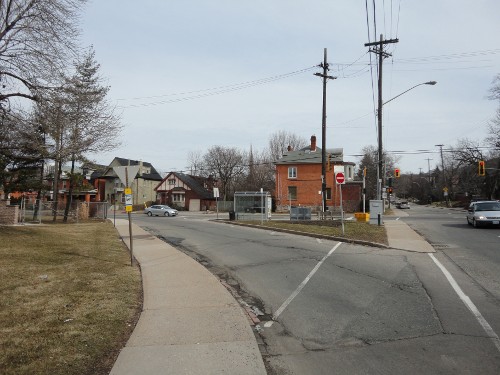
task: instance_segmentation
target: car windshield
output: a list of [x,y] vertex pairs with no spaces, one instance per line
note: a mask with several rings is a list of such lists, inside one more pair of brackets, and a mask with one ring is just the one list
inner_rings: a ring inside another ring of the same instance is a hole
[[480,203],[476,204],[476,211],[500,211],[500,203],[494,202],[486,202],[484,203]]

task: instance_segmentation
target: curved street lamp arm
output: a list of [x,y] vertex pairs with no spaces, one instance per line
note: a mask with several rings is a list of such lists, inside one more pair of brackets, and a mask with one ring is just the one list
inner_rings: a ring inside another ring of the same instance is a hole
[[402,95],[415,88],[422,85],[434,85],[438,82],[434,81],[428,81],[430,82],[426,82],[418,84],[406,90],[392,98],[382,104],[383,105],[384,105],[401,96]]

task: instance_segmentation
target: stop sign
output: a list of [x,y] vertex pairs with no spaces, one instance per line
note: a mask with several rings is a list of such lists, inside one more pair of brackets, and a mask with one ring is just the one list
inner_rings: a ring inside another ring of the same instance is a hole
[[335,179],[337,183],[338,184],[344,184],[345,182],[345,176],[343,172],[339,172],[335,174]]

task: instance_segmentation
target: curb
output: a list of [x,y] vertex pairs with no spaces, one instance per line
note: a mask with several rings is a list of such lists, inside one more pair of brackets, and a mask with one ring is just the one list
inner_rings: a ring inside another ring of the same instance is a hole
[[271,228],[259,225],[239,223],[235,221],[223,220],[213,220],[216,222],[220,222],[226,224],[231,224],[240,226],[249,227],[271,231],[278,232],[300,235],[309,237],[318,238],[337,241],[342,242],[382,248],[389,249],[394,249],[387,245],[379,243],[361,240],[351,239],[335,236],[324,235],[311,233],[292,230],[288,229],[278,228]]

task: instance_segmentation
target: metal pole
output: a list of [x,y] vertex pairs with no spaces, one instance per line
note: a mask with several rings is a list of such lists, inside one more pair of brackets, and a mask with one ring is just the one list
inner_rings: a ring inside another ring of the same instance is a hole
[[366,189],[366,176],[364,172],[363,179],[363,192],[362,196],[363,204],[363,213],[366,213],[366,201],[365,203],[366,195],[365,191]]
[[260,189],[261,201],[261,225],[263,225],[264,212],[263,201],[263,188]]
[[[129,230],[129,234],[130,254],[130,258],[131,266],[133,266],[133,243],[132,224],[131,211],[128,211]],[[125,167],[125,171],[126,185],[127,189],[129,186],[129,180],[128,173],[128,169],[129,168]]]
[[339,190],[340,188],[340,203],[341,217],[342,233],[344,236],[344,214],[343,210],[342,195],[342,184],[338,184],[340,185]]
[[321,187],[322,195],[322,209],[323,219],[326,209],[326,93],[327,73],[328,69],[327,56],[327,50],[328,49],[324,48],[323,76],[323,93],[322,116],[322,189]]

